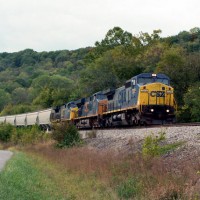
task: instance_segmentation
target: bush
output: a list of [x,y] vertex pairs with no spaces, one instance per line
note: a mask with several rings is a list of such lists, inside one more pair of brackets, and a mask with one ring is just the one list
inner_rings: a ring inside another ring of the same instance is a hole
[[165,132],[159,132],[158,134],[160,135],[156,136],[155,136],[152,134],[148,136],[144,139],[144,142],[142,148],[142,152],[143,156],[148,157],[153,157],[163,155],[179,147],[186,143],[183,141],[178,141],[174,143],[162,145],[159,143],[165,141]]
[[144,139],[143,147],[142,148],[142,152],[143,156],[150,156],[152,157],[160,155],[161,149],[161,145],[160,147],[159,142],[165,140],[165,133],[160,131],[159,136],[155,136],[152,134],[148,136]]
[[29,127],[15,128],[12,134],[11,141],[15,144],[25,145],[26,144],[34,144],[36,143],[44,140],[44,138],[46,138],[47,133],[44,132],[40,130],[40,127],[36,125]]
[[53,128],[52,135],[53,139],[57,141],[57,146],[62,148],[63,147],[71,147],[81,143],[81,139],[80,135],[77,129],[73,124],[67,123],[60,123],[62,124],[57,124],[53,126]]
[[43,131],[41,131],[40,127],[36,125],[29,127],[23,127],[19,128],[15,127],[10,124],[0,124],[0,142],[2,142],[6,143],[11,142],[16,145],[34,144],[38,142],[42,142],[47,140],[50,139],[50,134],[46,133]]
[[3,142],[9,142],[11,138],[12,133],[14,128],[11,124],[2,124],[4,123],[0,124],[0,141]]

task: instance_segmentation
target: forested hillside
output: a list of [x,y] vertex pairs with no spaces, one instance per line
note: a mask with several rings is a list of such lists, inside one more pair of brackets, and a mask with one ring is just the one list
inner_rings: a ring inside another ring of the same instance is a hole
[[128,79],[142,72],[159,72],[167,74],[171,79],[171,85],[175,88],[177,101],[179,108],[178,119],[182,121],[200,121],[200,44],[200,28],[194,28],[188,31],[181,32],[177,35],[164,38],[160,37],[161,30],[154,30],[153,33],[140,33],[136,35],[123,30],[119,27],[115,27],[107,32],[104,39],[95,43],[95,47],[85,48],[72,51],[65,50],[50,52],[36,52],[30,49],[14,53],[0,53],[0,105],[1,115],[13,114],[36,110],[62,104],[71,100],[75,100],[101,90],[122,85]]

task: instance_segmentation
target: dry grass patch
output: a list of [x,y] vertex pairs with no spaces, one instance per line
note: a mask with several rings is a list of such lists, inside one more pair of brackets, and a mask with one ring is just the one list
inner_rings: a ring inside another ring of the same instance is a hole
[[130,199],[130,198],[141,199],[192,199],[196,194],[196,196],[200,195],[198,189],[199,185],[198,181],[200,177],[197,172],[200,167],[200,159],[196,159],[191,165],[191,162],[185,163],[181,163],[181,161],[174,158],[166,160],[163,158],[154,158],[146,160],[139,154],[135,154],[127,155],[118,153],[111,151],[98,152],[94,149],[90,149],[86,147],[77,147],[66,149],[56,149],[51,145],[47,145],[41,144],[27,149],[31,152],[41,156],[51,162],[59,165],[67,173],[75,174],[80,177],[85,178],[93,177],[96,180],[100,181],[105,184],[109,188],[115,190],[119,198]]

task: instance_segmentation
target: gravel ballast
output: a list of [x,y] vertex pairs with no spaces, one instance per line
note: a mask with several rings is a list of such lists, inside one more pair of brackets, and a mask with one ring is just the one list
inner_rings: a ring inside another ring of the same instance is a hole
[[[165,143],[184,142],[183,149],[184,147],[184,152],[187,151],[196,155],[200,155],[200,126],[183,126],[179,127],[169,127],[147,128],[139,128],[125,129],[127,128],[121,129],[94,130],[96,133],[96,138],[86,139],[86,141],[89,147],[94,148],[98,150],[111,150],[124,151],[128,151],[134,147],[135,150],[141,150],[141,148],[144,138],[149,135],[152,134],[156,135],[160,132],[164,132],[166,139]],[[80,132],[83,138],[87,138],[88,133],[93,130],[81,130]]]

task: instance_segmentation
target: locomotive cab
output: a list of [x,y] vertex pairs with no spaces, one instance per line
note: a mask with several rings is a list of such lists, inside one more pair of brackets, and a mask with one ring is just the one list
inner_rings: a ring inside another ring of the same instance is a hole
[[61,106],[61,120],[73,120],[76,116],[77,118],[77,113],[78,109],[77,104],[76,106],[75,102],[71,101],[73,102],[70,102]]
[[170,86],[169,85],[169,79],[166,75],[162,74],[149,74],[145,73],[147,74],[140,74],[137,78],[137,83],[139,87],[137,104],[141,117],[143,123],[150,124],[156,124],[174,122],[175,118],[175,109],[176,105],[174,97],[174,89]]

